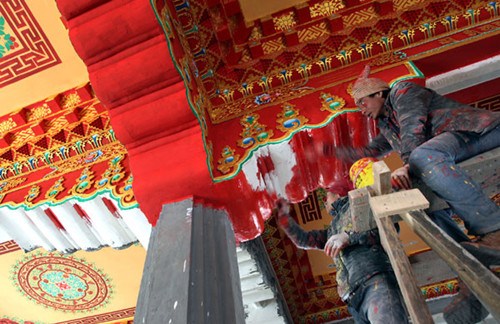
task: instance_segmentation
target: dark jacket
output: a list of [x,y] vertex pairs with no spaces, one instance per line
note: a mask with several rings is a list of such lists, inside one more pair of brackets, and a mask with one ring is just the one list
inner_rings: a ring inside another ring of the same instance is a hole
[[450,131],[463,132],[473,132],[479,134],[484,134],[498,126],[500,122],[500,113],[476,108],[460,103],[438,94],[434,91],[411,82],[398,82],[390,91],[384,103],[386,115],[378,119],[378,127],[380,134],[371,141],[366,147],[354,149],[345,147],[334,154],[352,162],[362,157],[371,156],[380,156],[393,150],[399,153],[403,161],[407,164],[410,155],[413,150],[428,140],[444,132]]
[[305,249],[318,249],[323,250],[327,241],[332,235],[344,232],[348,233],[349,237],[349,245],[341,251],[338,257],[334,259],[337,270],[336,278],[338,285],[338,292],[340,297],[344,300],[362,283],[373,276],[378,273],[393,271],[388,258],[381,245],[377,229],[372,230],[360,233],[352,232],[352,225],[348,197],[342,197],[334,203],[333,219],[330,228],[326,230],[321,230],[305,231],[290,217],[287,226],[281,226],[292,241],[299,247]]

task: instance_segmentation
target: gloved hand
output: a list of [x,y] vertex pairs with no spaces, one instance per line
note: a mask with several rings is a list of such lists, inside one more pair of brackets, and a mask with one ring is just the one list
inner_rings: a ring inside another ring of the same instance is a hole
[[392,187],[398,190],[403,189],[407,190],[412,188],[412,186],[409,174],[409,165],[407,164],[400,168],[399,168],[392,172],[391,177],[391,183]]
[[349,245],[349,237],[346,232],[342,232],[342,233],[331,236],[325,245],[324,252],[329,256],[333,258],[337,257],[340,252],[341,251],[346,247]]

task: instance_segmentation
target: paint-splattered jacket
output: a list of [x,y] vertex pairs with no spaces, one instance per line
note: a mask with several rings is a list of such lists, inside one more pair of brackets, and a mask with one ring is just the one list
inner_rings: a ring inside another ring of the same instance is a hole
[[347,299],[356,288],[365,281],[378,273],[392,271],[392,267],[388,258],[381,245],[377,229],[359,233],[352,231],[352,225],[350,213],[348,197],[342,197],[335,202],[332,213],[333,219],[329,228],[322,230],[304,231],[293,219],[289,217],[287,222],[281,222],[282,227],[292,241],[299,247],[303,249],[318,249],[323,250],[327,241],[332,235],[345,232],[349,235],[349,245],[340,252],[339,256],[334,259],[337,270],[336,278],[338,285],[338,291],[339,295],[343,300]]
[[[376,137],[364,148],[344,148],[331,153],[352,162],[362,157],[371,156],[380,156],[392,150],[399,153],[403,161],[407,163],[411,152],[427,140],[447,131],[472,132],[483,134],[493,129],[500,124],[500,112],[494,112],[476,108],[460,103],[440,95],[434,91],[411,82],[398,82],[390,91],[384,104],[386,115],[378,119],[378,127],[381,133]],[[330,150],[335,149],[331,146]]]

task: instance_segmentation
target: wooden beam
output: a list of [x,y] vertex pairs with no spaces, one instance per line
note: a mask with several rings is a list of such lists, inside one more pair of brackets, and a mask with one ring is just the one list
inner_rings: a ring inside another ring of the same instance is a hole
[[234,232],[225,212],[195,204],[191,198],[180,202],[164,205],[157,224],[153,228],[143,273],[134,322],[141,323],[230,323],[241,324],[245,322],[236,252]]
[[387,165],[384,161],[378,161],[373,164],[374,182],[373,188],[375,191],[377,196],[388,194],[392,190],[391,181],[391,171]]
[[369,202],[373,213],[379,217],[391,216],[400,214],[412,210],[429,208],[429,203],[422,193],[417,189],[412,189],[410,190],[400,191],[380,196],[370,197]]
[[360,189],[352,190],[348,192],[348,196],[351,216],[351,220],[354,232],[364,232],[373,229],[377,227],[374,217],[369,205],[370,193],[366,187]]
[[433,320],[422,293],[418,286],[409,261],[406,255],[392,220],[388,217],[379,217],[375,213],[375,219],[378,226],[381,242],[385,250],[388,255],[396,276],[399,286],[413,324],[426,324],[433,323]]
[[419,210],[417,211],[412,211],[402,214],[401,216],[413,231],[421,237],[425,243],[431,247],[459,276],[488,310],[497,321],[500,321],[500,279],[496,276],[473,256],[453,240],[442,230],[430,220],[425,212]]

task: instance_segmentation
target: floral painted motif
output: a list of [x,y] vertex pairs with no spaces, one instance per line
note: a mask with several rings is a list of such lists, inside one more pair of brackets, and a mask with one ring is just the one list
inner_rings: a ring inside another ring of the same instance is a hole
[[14,284],[22,294],[31,300],[48,308],[66,312],[90,312],[106,305],[113,293],[110,281],[104,273],[82,259],[57,253],[44,253],[38,252],[26,255],[13,266],[12,273],[12,280]]
[[5,32],[5,18],[1,16],[0,17],[0,58],[4,57],[6,53],[7,53],[19,46],[16,42],[16,39],[10,35],[11,34]]
[[278,115],[277,124],[277,128],[283,132],[288,133],[294,130],[304,127],[308,121],[306,117],[299,115],[299,109],[295,109],[295,105],[289,103],[285,103],[282,107],[282,112]]
[[224,174],[226,174],[232,170],[239,162],[240,155],[234,153],[235,151],[228,146],[225,146],[221,155],[223,156],[218,161],[219,166],[216,168]]
[[239,146],[245,148],[251,147],[266,143],[272,138],[274,134],[272,129],[267,130],[267,126],[259,123],[258,120],[260,116],[256,114],[251,114],[243,117],[240,122],[244,128],[240,135],[243,138],[237,142]]

